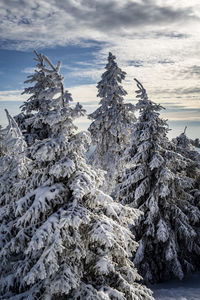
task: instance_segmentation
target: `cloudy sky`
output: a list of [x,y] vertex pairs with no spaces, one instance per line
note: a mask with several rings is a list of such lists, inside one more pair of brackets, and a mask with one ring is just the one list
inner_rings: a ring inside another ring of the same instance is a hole
[[[96,86],[104,69],[109,50],[116,55],[119,66],[128,73],[123,86],[128,91],[127,101],[135,101],[135,85],[133,81],[134,76],[143,83],[147,90],[150,98],[166,107],[162,115],[168,119],[174,133],[180,133],[188,124],[188,134],[193,137],[199,136],[200,128],[200,0],[194,0],[47,0],[1,0],[0,7],[0,123],[5,125],[3,108],[8,107],[12,114],[16,113],[20,104],[14,101],[25,101],[27,96],[20,96],[21,92],[25,86],[23,82],[34,69],[33,48],[45,54],[55,63],[60,59],[62,63],[62,73],[65,77],[65,86],[72,94],[75,101],[80,101],[90,113],[98,106]],[[86,120],[82,120],[81,125],[88,126]]]

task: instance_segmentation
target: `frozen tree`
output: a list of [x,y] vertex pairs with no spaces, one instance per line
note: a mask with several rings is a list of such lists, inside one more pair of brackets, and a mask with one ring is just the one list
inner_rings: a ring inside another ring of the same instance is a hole
[[[0,157],[0,249],[2,250],[6,243],[13,235],[13,233],[11,229],[15,220],[15,216],[12,208],[15,195],[16,195],[21,187],[24,178],[28,177],[28,169],[27,169],[29,162],[24,153],[24,151],[26,148],[26,144],[23,138],[22,134],[15,121],[9,114],[7,110],[6,111],[8,122],[8,126],[4,129],[2,129],[0,133],[3,137],[3,141],[4,155]],[[2,264],[5,263],[3,259]]]
[[186,126],[183,133],[182,133],[171,141],[175,144],[175,150],[179,153],[188,158],[193,162],[193,171],[195,174],[195,168],[197,165],[199,169],[200,167],[200,154],[197,152],[192,144],[192,140],[191,140],[187,137],[186,132],[187,126]]
[[2,127],[0,124],[0,157],[4,155],[5,150],[4,143],[4,136],[2,130],[3,132]]
[[194,179],[194,185],[193,183],[194,188],[191,192],[194,197],[194,202],[200,209],[200,200],[199,202],[200,196],[200,154],[195,150],[193,140],[189,139],[186,135],[186,126],[184,132],[174,139],[173,138],[173,142],[175,146],[176,151],[181,154],[185,157],[188,158],[188,163],[186,171],[188,176]]
[[6,153],[11,153],[9,154],[18,153],[22,153],[24,150],[26,146],[22,133],[18,126],[16,122],[11,116],[7,110],[6,108],[5,110],[8,121],[8,125],[3,131],[2,129],[2,133],[4,136],[4,146],[6,149]]
[[184,132],[183,132],[178,136],[176,138],[172,139],[172,141],[175,145],[177,152],[178,152],[184,155],[188,156],[187,154],[192,150],[192,146],[190,140],[186,135],[186,132],[187,126],[185,126]]
[[[7,197],[12,205],[10,209],[15,217],[9,228],[9,234],[0,237],[1,248],[0,253],[0,298],[4,300],[45,299],[102,300],[116,299],[123,300],[148,300],[153,299],[150,290],[138,283],[141,278],[129,258],[137,247],[134,237],[128,228],[128,224],[134,224],[135,219],[140,215],[139,211],[114,202],[112,198],[98,189],[102,181],[101,172],[95,171],[86,163],[84,156],[90,141],[89,133],[76,133],[73,121],[76,117],[82,115],[83,111],[79,104],[73,110],[70,106],[62,107],[58,101],[53,110],[46,111],[45,118],[39,111],[35,116],[35,120],[39,119],[50,127],[47,138],[37,140],[28,150],[30,161],[28,168],[30,175],[20,182],[20,186],[12,194],[8,192]],[[3,217],[3,210],[0,215]]]
[[[18,177],[18,175],[20,168],[24,163],[23,162],[25,157],[24,152],[27,146],[20,129],[19,128],[16,122],[10,115],[6,109],[5,111],[7,116],[8,122],[8,126],[5,128],[0,130],[1,142],[2,155],[0,157],[0,174],[4,179],[6,178],[5,182],[1,186],[7,188],[8,186],[8,182],[12,182],[12,181],[15,176]],[[8,171],[10,167],[12,170],[14,167],[16,172],[10,171]],[[8,179],[11,174],[13,178]]]
[[153,282],[165,280],[174,277],[183,278],[184,274],[199,267],[200,243],[199,236],[200,216],[200,212],[198,208],[195,204],[194,199],[190,192],[193,187],[194,180],[187,176],[188,159],[170,149],[170,144],[167,137],[168,127],[166,121],[159,117],[159,112],[162,107],[148,99],[146,91],[140,82],[136,80],[138,89],[137,94],[139,98],[136,108],[141,112],[138,121],[134,125],[131,139],[132,145],[127,152],[127,167],[116,188],[115,195],[120,202],[141,210],[144,214],[140,217],[135,227],[132,228],[138,242],[139,246],[133,260],[139,272],[144,278],[146,282]]
[[[36,56],[37,57],[33,59],[37,62],[36,69],[33,75],[29,75],[27,80],[24,82],[27,84],[35,84],[29,87],[24,90],[22,94],[29,94],[31,95],[22,107],[22,113],[15,117],[15,119],[18,123],[25,136],[27,141],[30,145],[34,143],[35,139],[40,139],[47,138],[51,127],[45,121],[45,115],[56,107],[61,108],[68,106],[69,101],[72,101],[71,94],[67,91],[64,90],[63,80],[64,80],[63,76],[58,72],[60,72],[61,62],[58,62],[57,66],[54,66],[52,62],[46,56],[42,54],[38,54],[37,51],[34,51]],[[39,117],[35,118],[35,111],[40,113]]]
[[121,83],[125,78],[126,73],[119,68],[115,60],[115,56],[109,53],[108,60],[106,67],[106,71],[102,74],[102,80],[97,84],[98,94],[97,96],[101,98],[100,106],[96,111],[89,115],[89,118],[93,120],[89,128],[92,138],[92,143],[97,146],[90,159],[91,164],[104,170],[107,171],[106,182],[103,188],[104,190],[111,191],[116,175],[120,170],[119,163],[119,159],[129,143],[129,137],[131,126],[135,120],[134,107],[132,104],[124,104],[124,97],[127,93],[122,87]]
[[196,148],[200,148],[200,142],[199,138],[197,138],[193,140],[191,138],[190,140],[193,146],[198,147]]
[[7,193],[9,193],[9,190],[13,183],[22,176],[23,178],[24,170],[26,169],[25,165],[27,162],[24,152],[27,146],[25,142],[22,134],[16,122],[10,115],[6,109],[5,111],[7,116],[8,122],[8,126],[5,128],[0,130],[0,136],[2,136],[2,142],[3,154],[0,158],[0,174],[1,180],[0,178],[1,191],[0,193],[1,197],[1,201],[3,201],[4,196],[7,197]]

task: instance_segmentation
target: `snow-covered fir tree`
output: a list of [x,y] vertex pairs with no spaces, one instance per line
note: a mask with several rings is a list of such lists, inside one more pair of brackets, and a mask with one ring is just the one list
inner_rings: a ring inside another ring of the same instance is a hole
[[0,129],[0,135],[2,138],[1,144],[3,151],[2,150],[3,155],[0,156],[0,174],[1,178],[0,182],[1,186],[1,193],[0,191],[1,198],[1,202],[3,199],[3,193],[6,198],[8,190],[9,192],[10,187],[15,181],[17,179],[23,176],[24,172],[23,170],[28,160],[26,158],[24,152],[27,146],[22,134],[15,120],[12,118],[7,110],[5,110],[7,116],[8,122],[8,126],[4,129]]
[[200,142],[199,138],[195,138],[194,140],[192,139],[190,139],[190,141],[194,147],[195,146],[196,148],[200,148]]
[[[24,89],[23,94],[29,94],[31,95],[22,107],[22,113],[16,116],[15,119],[19,125],[25,136],[26,140],[29,145],[33,144],[35,139],[42,139],[47,137],[49,132],[51,128],[45,121],[45,114],[52,109],[57,106],[61,107],[65,107],[71,100],[71,94],[64,90],[63,80],[64,80],[63,76],[58,72],[60,72],[61,62],[58,62],[57,66],[54,66],[52,62],[45,55],[37,53],[37,51],[34,51],[36,56],[37,57],[33,59],[37,62],[36,69],[33,75],[29,75],[27,80],[24,82],[27,84],[34,84],[34,85]],[[35,118],[35,112],[38,112],[44,116]]]
[[128,93],[122,87],[121,83],[125,78],[126,73],[119,68],[115,60],[117,58],[109,52],[108,62],[105,68],[107,70],[101,75],[101,81],[97,84],[98,94],[97,96],[101,98],[100,102],[100,106],[96,111],[89,115],[89,118],[93,120],[89,128],[92,138],[92,142],[96,147],[90,159],[90,163],[95,166],[107,171],[106,180],[107,184],[102,187],[104,191],[111,191],[115,183],[114,181],[117,173],[120,171],[121,165],[119,168],[119,159],[129,143],[130,128],[135,120],[134,107],[131,103],[125,105],[123,97]]
[[174,142],[176,141],[177,146],[181,146],[182,147],[189,151],[190,149],[191,151],[191,144],[190,140],[186,135],[187,126],[185,126],[184,130],[175,140],[174,138]]
[[[9,228],[10,234],[5,234],[0,236],[1,247],[0,252],[0,298],[5,300],[42,299],[58,299],[89,300],[95,299],[104,300],[114,299],[125,300],[148,300],[153,299],[150,290],[137,282],[141,279],[129,258],[138,246],[129,230],[127,224],[134,224],[135,219],[140,215],[139,211],[114,202],[112,198],[102,192],[98,188],[102,181],[101,172],[95,171],[86,163],[84,156],[90,141],[89,133],[76,133],[73,119],[83,114],[83,110],[79,104],[73,109],[69,106],[62,107],[56,99],[54,108],[46,111],[45,116],[39,112],[34,116],[36,120],[40,118],[50,129],[46,138],[36,141],[28,150],[30,161],[28,167],[29,175],[22,180],[17,190],[12,193],[7,192],[6,198],[15,217]],[[1,217],[4,221],[3,216],[4,212],[1,209]]]
[[0,124],[0,157],[4,155],[5,150],[4,143],[4,136],[2,131],[2,127]]
[[12,154],[16,152],[18,153],[22,153],[26,147],[27,146],[24,140],[24,138],[21,131],[18,126],[14,118],[13,119],[6,108],[5,111],[7,118],[8,122],[8,126],[4,129],[1,129],[0,134],[2,134],[3,138],[3,142],[5,150],[7,154]]
[[159,113],[162,107],[148,99],[146,91],[140,82],[136,80],[138,88],[137,95],[140,99],[135,107],[140,110],[140,115],[138,121],[134,125],[133,131],[131,137],[132,145],[127,152],[127,167],[116,188],[115,194],[117,199],[124,204],[128,204],[133,207],[139,209],[144,213],[133,228],[133,232],[139,245],[133,261],[146,282],[155,282],[164,280],[174,277],[182,278],[186,272],[199,268],[200,242],[199,236],[200,220],[200,212],[198,208],[195,204],[194,198],[191,194],[191,190],[195,181],[187,176],[188,159],[170,149],[170,144],[167,137],[168,127],[166,121],[160,118]]
[[[186,157],[190,159],[193,161],[194,168],[196,166],[198,166],[199,169],[200,167],[200,155],[195,149],[195,148],[192,143],[192,140],[191,140],[187,137],[186,132],[187,127],[185,127],[184,132],[180,134],[180,135],[173,139],[172,140],[173,144],[174,143],[176,151]],[[196,161],[196,165],[195,163]]]
[[[174,139],[172,140],[175,146],[176,151],[181,154],[185,157],[188,158],[188,165],[186,171],[188,175],[194,179],[194,185],[193,183],[194,188],[191,192],[194,197],[194,203],[200,208],[200,157],[200,153],[196,151],[194,145],[194,141],[188,138],[186,134],[186,126],[185,129],[183,133],[182,133]],[[197,144],[198,143],[198,139],[196,139]]]
[[[4,129],[1,130],[3,138],[4,155],[0,157],[0,249],[2,250],[5,245],[7,240],[11,239],[13,235],[12,228],[15,219],[15,215],[13,209],[12,209],[15,196],[22,187],[21,185],[23,181],[28,175],[28,167],[29,161],[26,157],[24,151],[26,148],[26,144],[23,138],[22,134],[15,121],[6,110],[7,117],[8,121],[8,126]],[[4,259],[3,258],[1,264],[4,264]]]

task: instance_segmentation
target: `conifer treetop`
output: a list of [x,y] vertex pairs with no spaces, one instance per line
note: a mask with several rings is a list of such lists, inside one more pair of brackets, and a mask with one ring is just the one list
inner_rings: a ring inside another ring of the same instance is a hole
[[137,84],[138,90],[136,90],[136,97],[138,98],[138,102],[136,105],[136,109],[140,110],[140,114],[137,122],[133,125],[133,129],[131,137],[132,141],[131,143],[137,145],[141,143],[150,149],[154,144],[155,150],[163,145],[164,147],[168,145],[169,141],[167,137],[167,132],[170,131],[166,120],[159,117],[159,111],[165,108],[159,104],[155,103],[149,99],[146,90],[140,82],[136,79],[134,79]]
[[[106,65],[106,70],[102,75],[102,80],[97,84],[98,94],[97,96],[101,98],[100,105],[95,111],[88,116],[93,121],[88,129],[91,134],[93,143],[96,147],[94,152],[91,157],[90,162],[97,167],[101,168],[107,172],[107,180],[110,189],[113,186],[116,174],[121,167],[119,167],[119,159],[129,143],[129,137],[132,126],[136,119],[134,114],[135,108],[133,104],[129,103],[124,103],[124,97],[127,93],[123,88],[121,83],[125,78],[126,73],[120,69],[115,61],[115,56],[109,53],[108,62]],[[104,190],[108,192],[108,188]]]
[[141,82],[135,78],[134,79],[137,84],[138,90],[134,91],[136,92],[136,98],[139,98],[138,103],[136,105],[136,109],[140,109],[145,108],[145,110],[150,109],[151,106],[151,110],[158,111],[159,111],[165,108],[160,105],[155,103],[149,99],[145,88],[143,86]]
[[136,94],[140,94],[135,96],[137,97],[135,98],[139,98],[143,100],[148,100],[148,96],[146,90],[143,86],[141,82],[140,82],[135,78],[134,77],[135,82],[136,80],[137,86],[139,89],[140,90],[136,91]]
[[[64,86],[63,82],[64,78],[60,73],[61,64],[60,60],[55,67],[48,57],[40,53],[35,50],[34,52],[36,56],[34,59],[37,63],[35,71],[33,75],[29,75],[25,83],[29,84],[36,83],[32,87],[25,88],[22,94],[31,94],[27,101],[22,105],[22,111],[29,113],[33,111],[44,111],[52,109],[54,106],[59,104],[61,107],[65,107],[72,99],[71,94],[67,91],[64,90]],[[50,101],[53,99],[55,101]]]
[[[35,73],[32,75],[28,76],[28,80],[24,82],[30,84],[34,83],[34,85],[24,89],[23,94],[32,94],[22,107],[22,113],[15,117],[15,118],[23,132],[28,145],[32,145],[36,139],[41,140],[47,138],[52,134],[56,135],[60,129],[66,127],[66,119],[71,120],[71,118],[76,117],[77,113],[82,114],[85,112],[79,102],[73,110],[68,104],[73,100],[71,95],[68,91],[64,89],[63,77],[60,73],[61,62],[59,61],[55,67],[49,58],[42,54],[37,53],[37,51],[34,51],[36,56],[34,59],[37,63]],[[71,129],[76,129],[76,126],[71,124]],[[61,127],[61,122],[65,126]]]
[[98,92],[97,96],[101,98],[100,104],[107,106],[111,106],[114,104],[118,104],[123,102],[123,98],[127,93],[123,88],[121,85],[122,80],[124,80],[126,75],[126,72],[122,71],[118,66],[115,60],[117,58],[110,52],[109,51],[108,62],[105,67],[106,71],[102,74],[101,79],[97,86],[98,90]]
[[176,137],[177,138],[173,140],[175,141],[176,139],[176,143],[177,147],[181,147],[184,149],[182,150],[188,151],[192,150],[192,146],[189,138],[187,137],[186,132],[187,126],[185,126],[184,130],[180,135]]
[[191,170],[195,178],[195,174],[197,170],[197,168],[195,171],[195,167],[200,168],[200,156],[199,152],[197,152],[195,147],[193,141],[187,137],[186,132],[187,126],[185,126],[185,128],[183,132],[178,136],[176,138],[172,139],[172,141],[177,152],[184,156],[192,161],[194,165],[193,164],[194,169],[192,170]]

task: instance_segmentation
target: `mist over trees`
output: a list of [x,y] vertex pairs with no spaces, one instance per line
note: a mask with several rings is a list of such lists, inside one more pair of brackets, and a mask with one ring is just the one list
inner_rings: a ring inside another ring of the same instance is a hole
[[[150,100],[142,83],[135,79],[138,88],[136,92],[137,104],[127,103],[124,98],[127,93],[122,86],[126,73],[119,67],[113,54],[109,53],[105,69],[97,86],[97,95],[100,99],[99,107],[87,117],[92,121],[87,131],[79,132],[74,124],[76,119],[87,114],[86,110],[79,103],[73,104],[72,94],[63,85],[64,79],[60,72],[61,62],[54,65],[47,56],[35,51],[36,70],[24,81],[27,86],[22,93],[29,96],[21,108],[22,112],[13,118],[6,109],[8,124],[6,128],[0,127],[0,299],[30,299],[125,300],[153,300],[152,292],[144,284],[164,281],[176,277],[181,279],[187,274],[200,269],[200,156],[194,147],[199,147],[199,139],[189,140],[185,131],[171,142],[167,135],[169,128],[167,122],[160,117],[161,106]],[[139,118],[135,117],[135,111],[139,111]]]

